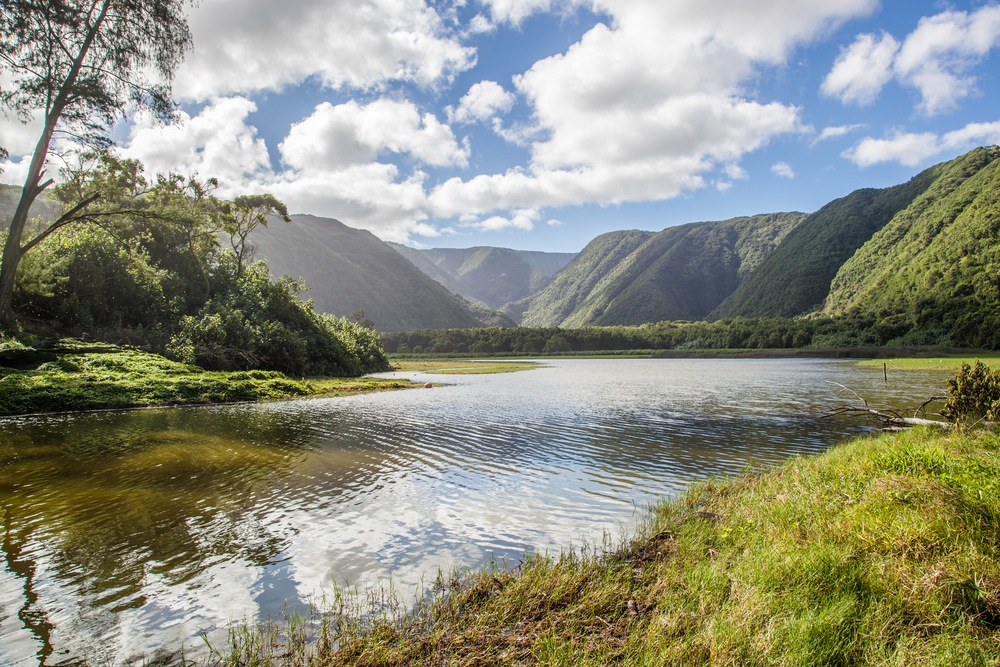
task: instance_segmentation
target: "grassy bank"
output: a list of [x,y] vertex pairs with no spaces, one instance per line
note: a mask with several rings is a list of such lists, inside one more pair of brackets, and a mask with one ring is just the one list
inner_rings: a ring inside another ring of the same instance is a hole
[[978,360],[993,368],[1000,368],[1000,356],[988,353],[979,355],[953,354],[943,355],[938,357],[924,358],[905,357],[886,359],[872,359],[859,362],[859,365],[880,368],[885,364],[888,370],[914,370],[918,371],[935,370],[957,372],[963,363],[972,365]]
[[916,431],[855,440],[816,457],[796,458],[774,471],[695,485],[682,498],[657,505],[635,537],[597,554],[536,558],[512,570],[494,569],[463,577],[455,576],[413,613],[381,615],[374,622],[358,623],[332,613],[324,617],[321,646],[310,651],[287,634],[263,629],[237,635],[233,654],[215,656],[215,664],[408,665],[986,665],[1000,662],[1000,440],[996,435],[941,434]]
[[517,361],[476,360],[449,358],[429,359],[418,360],[414,359],[400,360],[395,362],[396,369],[403,372],[414,371],[430,374],[495,374],[517,372],[539,368],[542,365],[535,362]]
[[330,396],[409,387],[408,381],[380,378],[312,378],[295,380],[273,371],[209,372],[195,366],[175,362],[158,355],[113,346],[62,341],[43,350],[11,349],[0,352],[0,415],[190,404],[282,399],[307,396]]

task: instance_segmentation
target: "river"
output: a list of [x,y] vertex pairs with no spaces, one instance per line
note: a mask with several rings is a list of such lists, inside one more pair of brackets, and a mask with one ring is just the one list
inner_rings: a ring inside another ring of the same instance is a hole
[[203,634],[215,645],[224,644],[228,624],[298,611],[337,588],[391,585],[408,597],[430,584],[439,568],[480,566],[493,560],[514,564],[528,553],[600,544],[606,536],[619,537],[652,500],[673,494],[695,480],[771,466],[797,454],[811,454],[867,429],[862,421],[819,419],[833,406],[858,402],[845,386],[883,407],[912,405],[943,391],[949,373],[895,372],[884,386],[882,371],[845,361],[800,360],[553,360],[538,370],[504,375],[405,375],[445,386],[331,399],[0,419],[0,501],[4,521],[0,575],[0,664],[21,667],[66,664],[120,665],[204,650]]

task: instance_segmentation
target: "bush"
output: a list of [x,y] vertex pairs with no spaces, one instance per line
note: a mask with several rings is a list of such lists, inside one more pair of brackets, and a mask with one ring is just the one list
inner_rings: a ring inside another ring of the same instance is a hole
[[232,272],[228,256],[217,269],[224,277],[217,282],[223,290],[211,298],[198,314],[182,318],[178,332],[172,337],[168,350],[174,358],[212,370],[236,370],[269,369],[297,376],[314,375],[355,376],[388,369],[389,365],[376,332],[345,319],[316,313],[310,303],[297,300],[303,285],[287,278],[271,283],[266,264],[259,262],[245,268],[238,277]]
[[949,397],[942,413],[948,418],[958,422],[973,422],[982,420],[993,421],[1000,421],[1000,371],[992,370],[978,359],[973,367],[964,362],[955,378],[948,381]]

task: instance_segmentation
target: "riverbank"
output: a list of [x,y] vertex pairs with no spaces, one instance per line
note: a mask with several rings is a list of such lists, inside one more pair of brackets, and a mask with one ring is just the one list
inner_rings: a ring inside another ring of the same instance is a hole
[[415,386],[406,380],[368,377],[354,378],[315,377],[296,380],[274,371],[210,372],[195,366],[175,362],[158,355],[116,346],[65,341],[59,341],[43,349],[13,349],[0,352],[0,416],[58,412],[285,399],[301,397],[321,397],[400,389]]
[[266,628],[234,633],[233,653],[214,656],[213,664],[270,664],[270,658],[283,654],[285,664],[362,665],[602,665],[615,664],[950,665],[995,664],[1000,658],[1000,443],[997,434],[941,434],[918,430],[853,440],[814,457],[798,457],[771,471],[693,485],[682,497],[655,505],[635,536],[593,552],[534,558],[510,570],[497,567],[471,575],[441,576],[434,593],[414,611],[401,606],[365,624],[334,613],[323,616],[320,646],[306,650],[302,624],[291,633]]

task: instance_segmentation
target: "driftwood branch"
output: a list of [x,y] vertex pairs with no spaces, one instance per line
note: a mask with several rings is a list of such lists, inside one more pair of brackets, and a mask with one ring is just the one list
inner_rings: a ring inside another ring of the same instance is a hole
[[835,408],[823,417],[828,418],[842,416],[868,416],[873,417],[881,423],[884,430],[899,430],[915,426],[927,426],[946,429],[952,428],[952,424],[943,420],[929,419],[917,416],[924,414],[927,406],[935,401],[943,400],[944,397],[933,397],[924,402],[914,413],[913,417],[908,417],[893,410],[881,410],[871,407],[866,399],[853,390],[839,383],[827,381],[831,384],[836,385],[853,394],[862,403],[862,407],[842,406]]

